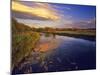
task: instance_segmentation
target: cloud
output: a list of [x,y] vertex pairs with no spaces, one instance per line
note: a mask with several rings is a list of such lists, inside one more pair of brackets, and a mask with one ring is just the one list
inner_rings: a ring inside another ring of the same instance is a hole
[[62,7],[57,5],[52,6],[58,9],[67,10],[71,10],[71,8],[67,6],[66,7]]
[[21,19],[25,19],[38,20],[44,20],[42,21],[48,20],[52,20],[50,19],[44,18],[36,16],[31,15],[29,14],[16,12],[13,12],[12,15],[13,17]]
[[[49,4],[45,3],[35,3],[35,5],[37,6],[33,7],[28,6],[16,1],[12,1],[12,9],[15,13],[16,11],[18,15],[19,12],[19,14],[24,13],[22,14],[28,15],[34,18],[35,19],[36,18],[37,19],[41,19],[54,20],[58,20],[59,18],[59,17],[55,10],[52,8],[51,7]],[[22,17],[21,16],[21,18],[22,18]],[[25,17],[24,16],[24,18],[25,18]],[[27,18],[27,17],[26,16],[26,18]]]
[[[95,19],[86,20],[75,22],[74,22],[71,24],[69,24],[70,27],[75,28],[96,28],[96,19],[94,18]],[[67,28],[67,25],[66,26]]]
[[28,19],[22,19],[16,18],[17,21],[24,24],[29,26],[32,27],[58,27],[58,25],[59,23],[60,25],[59,20],[55,21],[49,20],[44,21],[40,20],[36,20]]

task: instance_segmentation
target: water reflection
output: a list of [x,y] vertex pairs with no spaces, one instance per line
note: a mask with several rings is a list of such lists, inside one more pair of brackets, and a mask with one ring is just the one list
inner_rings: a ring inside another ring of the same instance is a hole
[[96,64],[95,61],[96,56],[95,52],[96,54],[95,47],[95,41],[90,41],[82,39],[80,39],[64,36],[60,36],[53,34],[54,35],[50,34],[46,34],[42,33],[41,36],[40,40],[37,44],[35,48],[32,53],[21,62],[18,67],[15,68],[14,72],[17,73],[31,73],[36,72],[34,73],[41,72],[45,72],[62,71],[76,70],[81,69],[93,69],[97,66],[94,65]]

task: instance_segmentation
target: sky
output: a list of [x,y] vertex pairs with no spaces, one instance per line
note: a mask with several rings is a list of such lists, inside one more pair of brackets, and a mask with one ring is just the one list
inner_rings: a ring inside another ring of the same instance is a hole
[[61,28],[95,28],[96,26],[96,8],[95,6],[79,5],[65,4],[49,3],[43,3],[28,1],[12,1],[12,17],[14,17],[17,21],[25,24],[26,25],[27,25],[31,27],[46,27]]

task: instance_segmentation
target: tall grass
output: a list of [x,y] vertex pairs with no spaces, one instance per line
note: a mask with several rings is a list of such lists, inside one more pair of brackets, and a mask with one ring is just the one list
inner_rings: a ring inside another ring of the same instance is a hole
[[31,28],[29,31],[29,26],[27,30],[27,27],[21,24],[14,20],[11,21],[15,21],[13,22],[12,23],[12,69],[16,66],[17,66],[20,61],[21,63],[22,58],[23,59],[31,53],[35,46],[35,45],[38,41],[40,37],[40,34],[36,32],[31,31]]

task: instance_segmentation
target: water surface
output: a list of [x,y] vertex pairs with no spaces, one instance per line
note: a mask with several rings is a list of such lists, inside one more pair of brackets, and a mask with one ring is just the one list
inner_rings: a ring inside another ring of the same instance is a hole
[[94,41],[86,40],[83,38],[79,38],[64,36],[55,35],[54,37],[53,35],[45,36],[43,33],[42,35],[39,42],[38,42],[36,47],[33,51],[31,55],[26,58],[19,66],[19,68],[15,68],[14,71],[16,73],[30,73],[47,72],[63,71],[80,70],[95,69],[96,67],[96,42]]

